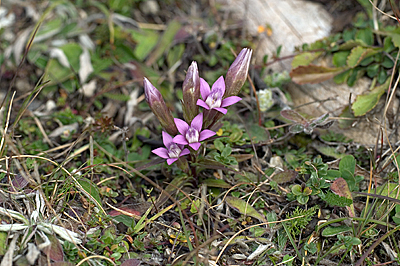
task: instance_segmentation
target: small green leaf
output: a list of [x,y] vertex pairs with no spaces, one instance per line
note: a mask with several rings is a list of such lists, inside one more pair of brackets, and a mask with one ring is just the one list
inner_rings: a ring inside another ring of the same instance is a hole
[[225,146],[222,142],[221,140],[217,139],[215,140],[214,141],[214,145],[217,150],[221,152],[224,148]]
[[350,52],[351,51],[340,51],[336,53],[335,53],[332,58],[332,62],[334,66],[339,67],[345,66],[347,61],[347,57],[349,56]]
[[330,226],[324,229],[322,233],[322,236],[327,237],[331,237],[336,235],[341,234],[348,232],[349,232],[353,229],[351,227],[344,225],[339,225],[341,226],[334,227]]
[[148,30],[144,29],[140,31],[132,31],[132,37],[136,42],[137,43],[133,52],[136,57],[141,61],[142,61],[147,57],[157,44],[159,37],[159,32],[152,30]]
[[224,180],[220,179],[205,179],[207,180],[203,180],[202,183],[210,187],[226,188],[228,189],[232,187],[231,185],[227,183]]
[[232,148],[228,145],[226,146],[225,146],[221,153],[221,156],[225,158],[226,158],[231,154],[232,150]]
[[257,212],[249,203],[241,199],[235,197],[227,196],[226,199],[227,204],[232,208],[236,209],[239,212],[244,215],[250,216],[264,222],[266,222],[266,221],[265,217]]
[[374,38],[372,30],[369,28],[364,28],[366,29],[361,29],[357,31],[355,38],[356,40],[360,40],[364,42],[365,44],[369,45],[373,45],[374,41]]
[[291,188],[292,193],[297,196],[297,195],[301,195],[302,193],[302,189],[300,185],[297,184],[295,185]]
[[260,126],[256,124],[252,124],[249,128],[249,134],[254,142],[259,142],[268,140],[270,138],[268,132],[264,127],[260,127]]
[[356,163],[355,158],[351,155],[347,155],[341,159],[339,163],[339,171],[342,172],[345,170],[348,170],[353,176],[355,172]]
[[385,83],[376,87],[370,91],[365,94],[356,96],[356,100],[352,105],[352,109],[354,113],[355,116],[360,116],[364,115],[375,107],[378,102],[380,98],[388,88],[390,82],[390,78],[388,78]]
[[294,57],[291,66],[292,64],[292,68],[295,68],[299,66],[303,66],[308,65],[322,54],[322,52],[304,52],[299,54]]
[[83,178],[79,180],[78,181],[78,182],[84,190],[88,193],[97,201],[100,206],[102,205],[101,200],[100,194],[97,186],[88,179],[87,178]]

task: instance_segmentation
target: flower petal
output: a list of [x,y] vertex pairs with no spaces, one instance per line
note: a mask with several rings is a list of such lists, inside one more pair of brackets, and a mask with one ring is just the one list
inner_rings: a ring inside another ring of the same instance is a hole
[[186,122],[180,119],[176,118],[174,118],[174,121],[179,132],[183,135],[185,135],[187,130],[188,130],[189,126]]
[[216,133],[214,131],[205,129],[206,130],[202,130],[204,131],[200,132],[199,138],[199,141],[202,141],[206,139],[215,135]]
[[202,107],[208,110],[209,110],[209,107],[203,100],[199,99],[197,101],[197,105]]
[[155,154],[162,158],[167,159],[169,158],[168,151],[166,148],[158,148],[156,149],[151,151]]
[[218,107],[216,108],[212,108],[224,114],[228,113],[227,112],[227,109],[225,108]]
[[169,147],[170,145],[173,141],[172,137],[167,133],[163,131],[162,130],[162,134],[163,142],[165,147]]
[[189,149],[186,148],[181,152],[179,157],[184,156],[190,154],[190,153]]
[[201,143],[197,142],[193,143],[190,143],[189,146],[193,148],[193,149],[197,151],[201,145]]
[[200,92],[203,99],[204,101],[207,98],[210,93],[210,87],[208,83],[202,78],[200,78]]
[[198,131],[200,131],[202,127],[203,121],[203,113],[199,113],[192,121],[191,123],[191,127],[197,130]]
[[212,90],[211,88],[212,92],[213,90],[217,90],[217,89],[221,90],[222,97],[224,95],[225,91],[225,84],[223,76],[222,76],[218,78],[212,86]]
[[240,97],[236,96],[230,96],[232,97],[228,97],[222,100],[221,107],[226,107],[234,104],[240,101],[241,99]]
[[184,136],[182,135],[178,135],[173,138],[173,142],[175,142],[177,144],[187,145],[188,143],[188,142]]
[[170,165],[179,159],[177,158],[169,158],[171,159],[167,159],[167,164]]

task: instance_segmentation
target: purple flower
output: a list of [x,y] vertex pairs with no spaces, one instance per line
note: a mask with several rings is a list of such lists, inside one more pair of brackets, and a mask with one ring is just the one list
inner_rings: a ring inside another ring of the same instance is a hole
[[158,119],[161,125],[169,134],[174,135],[178,133],[177,129],[173,120],[173,117],[171,112],[168,108],[161,94],[151,83],[147,78],[144,78],[144,85],[145,99],[154,114]]
[[198,105],[208,110],[214,109],[224,114],[228,113],[227,112],[227,108],[223,108],[234,104],[241,100],[241,98],[237,96],[233,96],[222,99],[225,92],[225,83],[222,76],[212,85],[212,89],[210,91],[210,87],[204,79],[200,78],[200,92],[203,99],[204,100],[198,99],[197,104]]
[[252,49],[244,48],[239,54],[228,70],[226,77],[226,97],[234,95],[238,95],[247,77],[249,66],[251,59],[252,53]]
[[183,88],[183,103],[182,108],[183,106],[184,119],[187,121],[192,121],[195,116],[199,113],[199,108],[196,103],[200,96],[200,81],[197,64],[196,62],[192,62],[192,63],[188,69],[185,80],[184,80],[182,88]]
[[170,165],[179,159],[179,157],[189,154],[190,152],[187,148],[183,149],[185,147],[184,146],[173,142],[173,138],[167,133],[163,131],[162,132],[163,142],[166,148],[158,148],[152,151],[155,154],[167,160],[168,165]]
[[201,131],[203,122],[203,113],[200,113],[193,119],[190,126],[184,121],[180,119],[175,118],[174,120],[178,130],[182,135],[178,135],[173,138],[173,141],[178,144],[185,145],[189,144],[194,150],[198,150],[201,145],[200,141],[202,141],[210,137],[215,135],[216,133],[210,130],[204,129],[206,130]]

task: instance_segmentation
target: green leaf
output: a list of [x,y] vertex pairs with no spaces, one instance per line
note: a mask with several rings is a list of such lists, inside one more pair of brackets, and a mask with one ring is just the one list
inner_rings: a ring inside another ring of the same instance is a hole
[[339,165],[339,171],[342,172],[345,170],[349,171],[353,176],[355,172],[356,163],[355,158],[351,155],[346,155],[340,160]]
[[339,51],[334,54],[332,58],[332,62],[334,66],[339,67],[345,66],[347,61],[347,57],[349,56],[350,52],[351,51]]
[[366,29],[361,29],[357,31],[355,38],[356,40],[360,40],[364,42],[365,44],[369,45],[373,45],[374,41],[374,38],[372,30],[369,28],[364,28]]
[[295,185],[291,188],[292,193],[297,196],[302,194],[302,189],[300,185],[297,184]]
[[290,72],[290,75],[292,79],[292,81],[298,84],[303,85],[301,84],[311,83],[313,84],[322,82],[330,79],[348,69],[344,67],[336,68],[330,68],[321,66],[313,65],[309,65],[307,66],[300,66],[294,69]]
[[360,116],[364,115],[375,107],[378,102],[380,98],[388,88],[390,82],[390,78],[388,78],[385,83],[376,87],[370,91],[365,94],[357,96],[355,101],[352,105],[352,109],[354,113],[355,116]]
[[92,198],[96,200],[98,204],[95,205],[101,205],[101,199],[99,191],[97,186],[88,179],[84,178],[80,179],[79,178],[78,182],[85,191],[92,196]]
[[322,52],[304,52],[299,54],[294,57],[291,66],[292,64],[292,68],[295,68],[299,66],[303,66],[308,65],[322,54]]
[[285,170],[272,176],[271,179],[277,183],[280,184],[286,183],[292,181],[298,176],[298,172],[297,172],[293,170]]
[[8,241],[8,233],[6,232],[0,232],[0,256],[4,256],[7,250],[8,243],[7,239]]
[[359,46],[352,49],[350,54],[347,59],[347,66],[348,66],[352,68],[356,67],[364,58],[371,56],[375,54],[381,50],[379,49],[366,48]]
[[157,44],[159,36],[159,32],[158,31],[150,30],[144,30],[140,31],[132,31],[132,37],[137,43],[137,44],[133,52],[134,54],[138,59],[138,60],[142,61],[147,57]]
[[226,199],[227,204],[232,208],[236,209],[239,212],[244,215],[250,216],[264,222],[266,222],[266,221],[265,217],[256,211],[256,209],[250,205],[250,203],[238,198],[230,196],[227,196]]
[[221,152],[221,150],[222,152],[225,146],[220,139],[216,139],[215,141],[214,139],[214,145],[217,150]]
[[150,55],[146,62],[146,66],[150,66],[154,63],[160,58],[162,57],[165,51],[169,50],[173,43],[174,37],[179,30],[180,30],[182,26],[180,22],[177,21],[179,20],[172,20],[168,25],[156,48],[155,49]]
[[221,153],[221,156],[225,158],[229,156],[231,154],[232,150],[232,148],[228,145],[226,146],[225,146]]
[[330,226],[326,228],[323,230],[322,235],[324,237],[331,237],[336,235],[341,234],[348,232],[349,232],[353,229],[351,227],[344,225],[339,225],[341,226],[334,227]]
[[231,185],[227,183],[224,180],[220,179],[205,179],[207,180],[203,180],[202,183],[210,187],[226,188],[228,189],[232,187]]
[[[339,48],[339,50],[350,50],[354,48],[354,47],[361,46],[365,46],[365,43],[363,41],[359,40],[356,40],[352,39],[345,42],[345,43],[340,45]],[[353,38],[352,36],[351,38]]]
[[348,69],[350,70],[347,70],[335,76],[333,79],[336,84],[340,84],[345,82],[347,81],[349,77],[352,72],[352,69]]
[[260,127],[260,126],[256,124],[252,124],[249,128],[249,135],[251,135],[253,141],[255,142],[259,142],[268,140],[270,138],[268,132],[264,127]]
[[169,67],[170,68],[171,68],[180,60],[181,60],[183,54],[185,50],[185,45],[183,44],[179,44],[177,45],[172,47],[169,51],[167,57],[167,63]]

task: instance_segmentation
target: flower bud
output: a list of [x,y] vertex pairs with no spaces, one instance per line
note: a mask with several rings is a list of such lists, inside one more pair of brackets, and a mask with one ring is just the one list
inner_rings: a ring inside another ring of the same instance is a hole
[[161,94],[151,83],[147,78],[144,78],[144,83],[145,99],[154,114],[158,119],[161,125],[165,130],[168,133],[173,136],[177,135],[178,131],[174,122],[174,119],[171,112],[167,107],[163,98]]
[[249,66],[251,60],[252,50],[245,47],[239,54],[228,70],[225,80],[226,88],[224,98],[231,96],[235,96],[238,95],[247,77]]
[[199,112],[199,108],[197,105],[197,101],[200,96],[200,81],[197,63],[193,61],[189,68],[187,72],[186,77],[183,83],[183,111],[185,120],[190,123],[193,119]]

